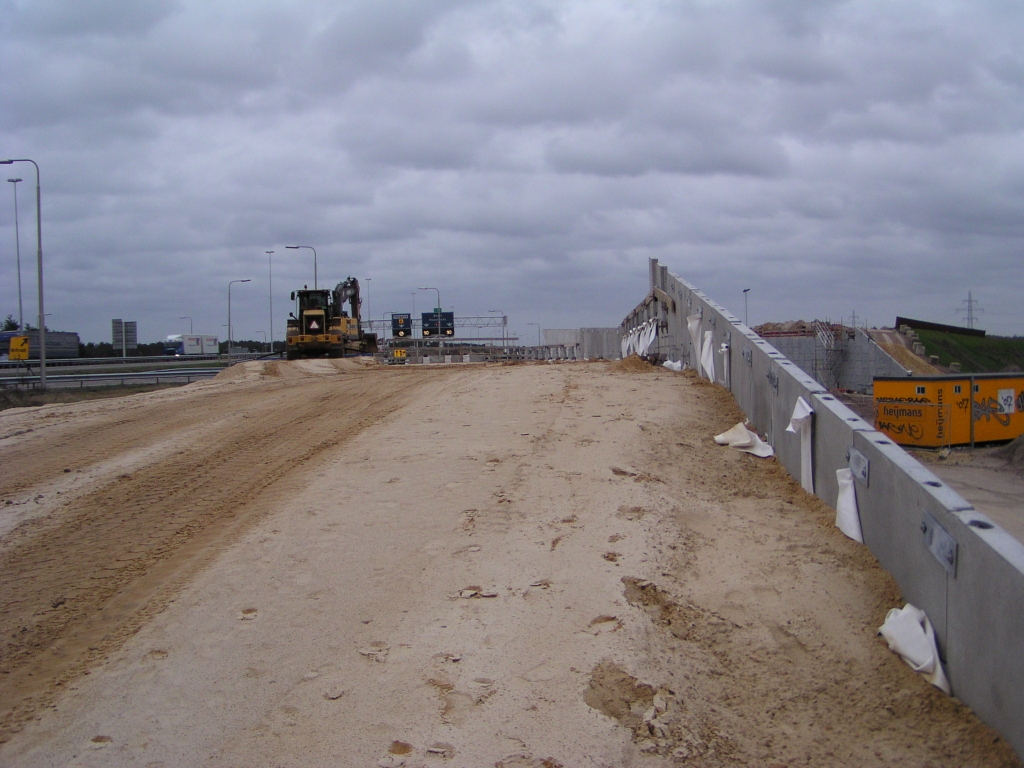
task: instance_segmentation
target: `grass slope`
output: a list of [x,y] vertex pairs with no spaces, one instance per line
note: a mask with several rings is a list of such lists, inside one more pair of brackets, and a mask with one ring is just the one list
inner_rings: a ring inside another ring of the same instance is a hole
[[920,340],[925,346],[928,355],[938,355],[940,365],[948,367],[951,361],[961,362],[962,371],[972,373],[1001,372],[1015,365],[1017,371],[1024,370],[1024,337],[1003,337],[993,336],[979,337],[950,334],[934,331],[917,330]]

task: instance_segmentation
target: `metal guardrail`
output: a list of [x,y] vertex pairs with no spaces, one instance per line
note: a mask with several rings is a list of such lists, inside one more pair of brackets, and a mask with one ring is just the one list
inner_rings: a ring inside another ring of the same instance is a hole
[[[215,361],[223,359],[224,355],[212,354],[208,355],[170,356],[153,356],[94,358],[47,358],[47,369],[66,367],[112,365],[131,365],[169,363],[176,362],[180,363],[185,362],[189,364],[202,361]],[[1,360],[0,369],[11,369],[24,368],[26,361],[19,361]],[[34,358],[26,362],[38,366],[38,360]]]
[[[143,386],[149,384],[181,384],[211,378],[218,374],[222,369],[189,369],[177,370],[172,369],[159,371],[87,374],[47,375],[47,389],[88,388],[119,385],[124,386]],[[20,376],[8,376],[0,377],[0,389],[34,390],[39,388],[40,376],[27,374]]]

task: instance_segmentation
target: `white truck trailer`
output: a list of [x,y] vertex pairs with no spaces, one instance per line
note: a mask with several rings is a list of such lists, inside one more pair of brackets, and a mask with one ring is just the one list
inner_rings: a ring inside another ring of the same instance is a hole
[[165,354],[179,356],[216,354],[220,351],[217,336],[207,335],[177,334],[168,336],[164,343]]

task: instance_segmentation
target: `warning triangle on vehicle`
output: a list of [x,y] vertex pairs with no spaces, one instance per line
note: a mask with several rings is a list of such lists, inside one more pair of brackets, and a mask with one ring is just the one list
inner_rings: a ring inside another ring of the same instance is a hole
[[318,325],[315,321],[311,321],[309,327],[311,330],[315,330],[320,329]]

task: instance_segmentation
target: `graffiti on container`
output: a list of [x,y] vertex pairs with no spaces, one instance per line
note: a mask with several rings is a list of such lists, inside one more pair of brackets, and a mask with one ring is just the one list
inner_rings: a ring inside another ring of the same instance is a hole
[[1010,424],[1010,414],[1002,411],[999,401],[995,398],[990,397],[980,401],[974,401],[974,421],[979,421],[984,417],[986,421],[990,421],[993,417],[1001,426],[1008,427]]
[[1019,412],[1024,412],[1024,391],[1023,391],[1017,395],[1016,400],[1016,407]]
[[930,404],[931,402],[930,398],[926,397],[902,397],[896,398],[884,397],[880,397],[875,399],[880,403],[885,402],[919,404]]
[[999,389],[997,393],[998,397],[997,398],[1001,413],[1005,413],[1010,414],[1015,412],[1015,404],[1014,391],[1011,387],[1007,389]]
[[913,439],[921,439],[924,435],[924,431],[921,425],[916,423],[898,423],[877,421],[877,427],[878,429],[891,435],[905,435]]
[[964,411],[968,411],[970,403],[970,399],[966,397],[959,399],[955,402],[957,409]]

